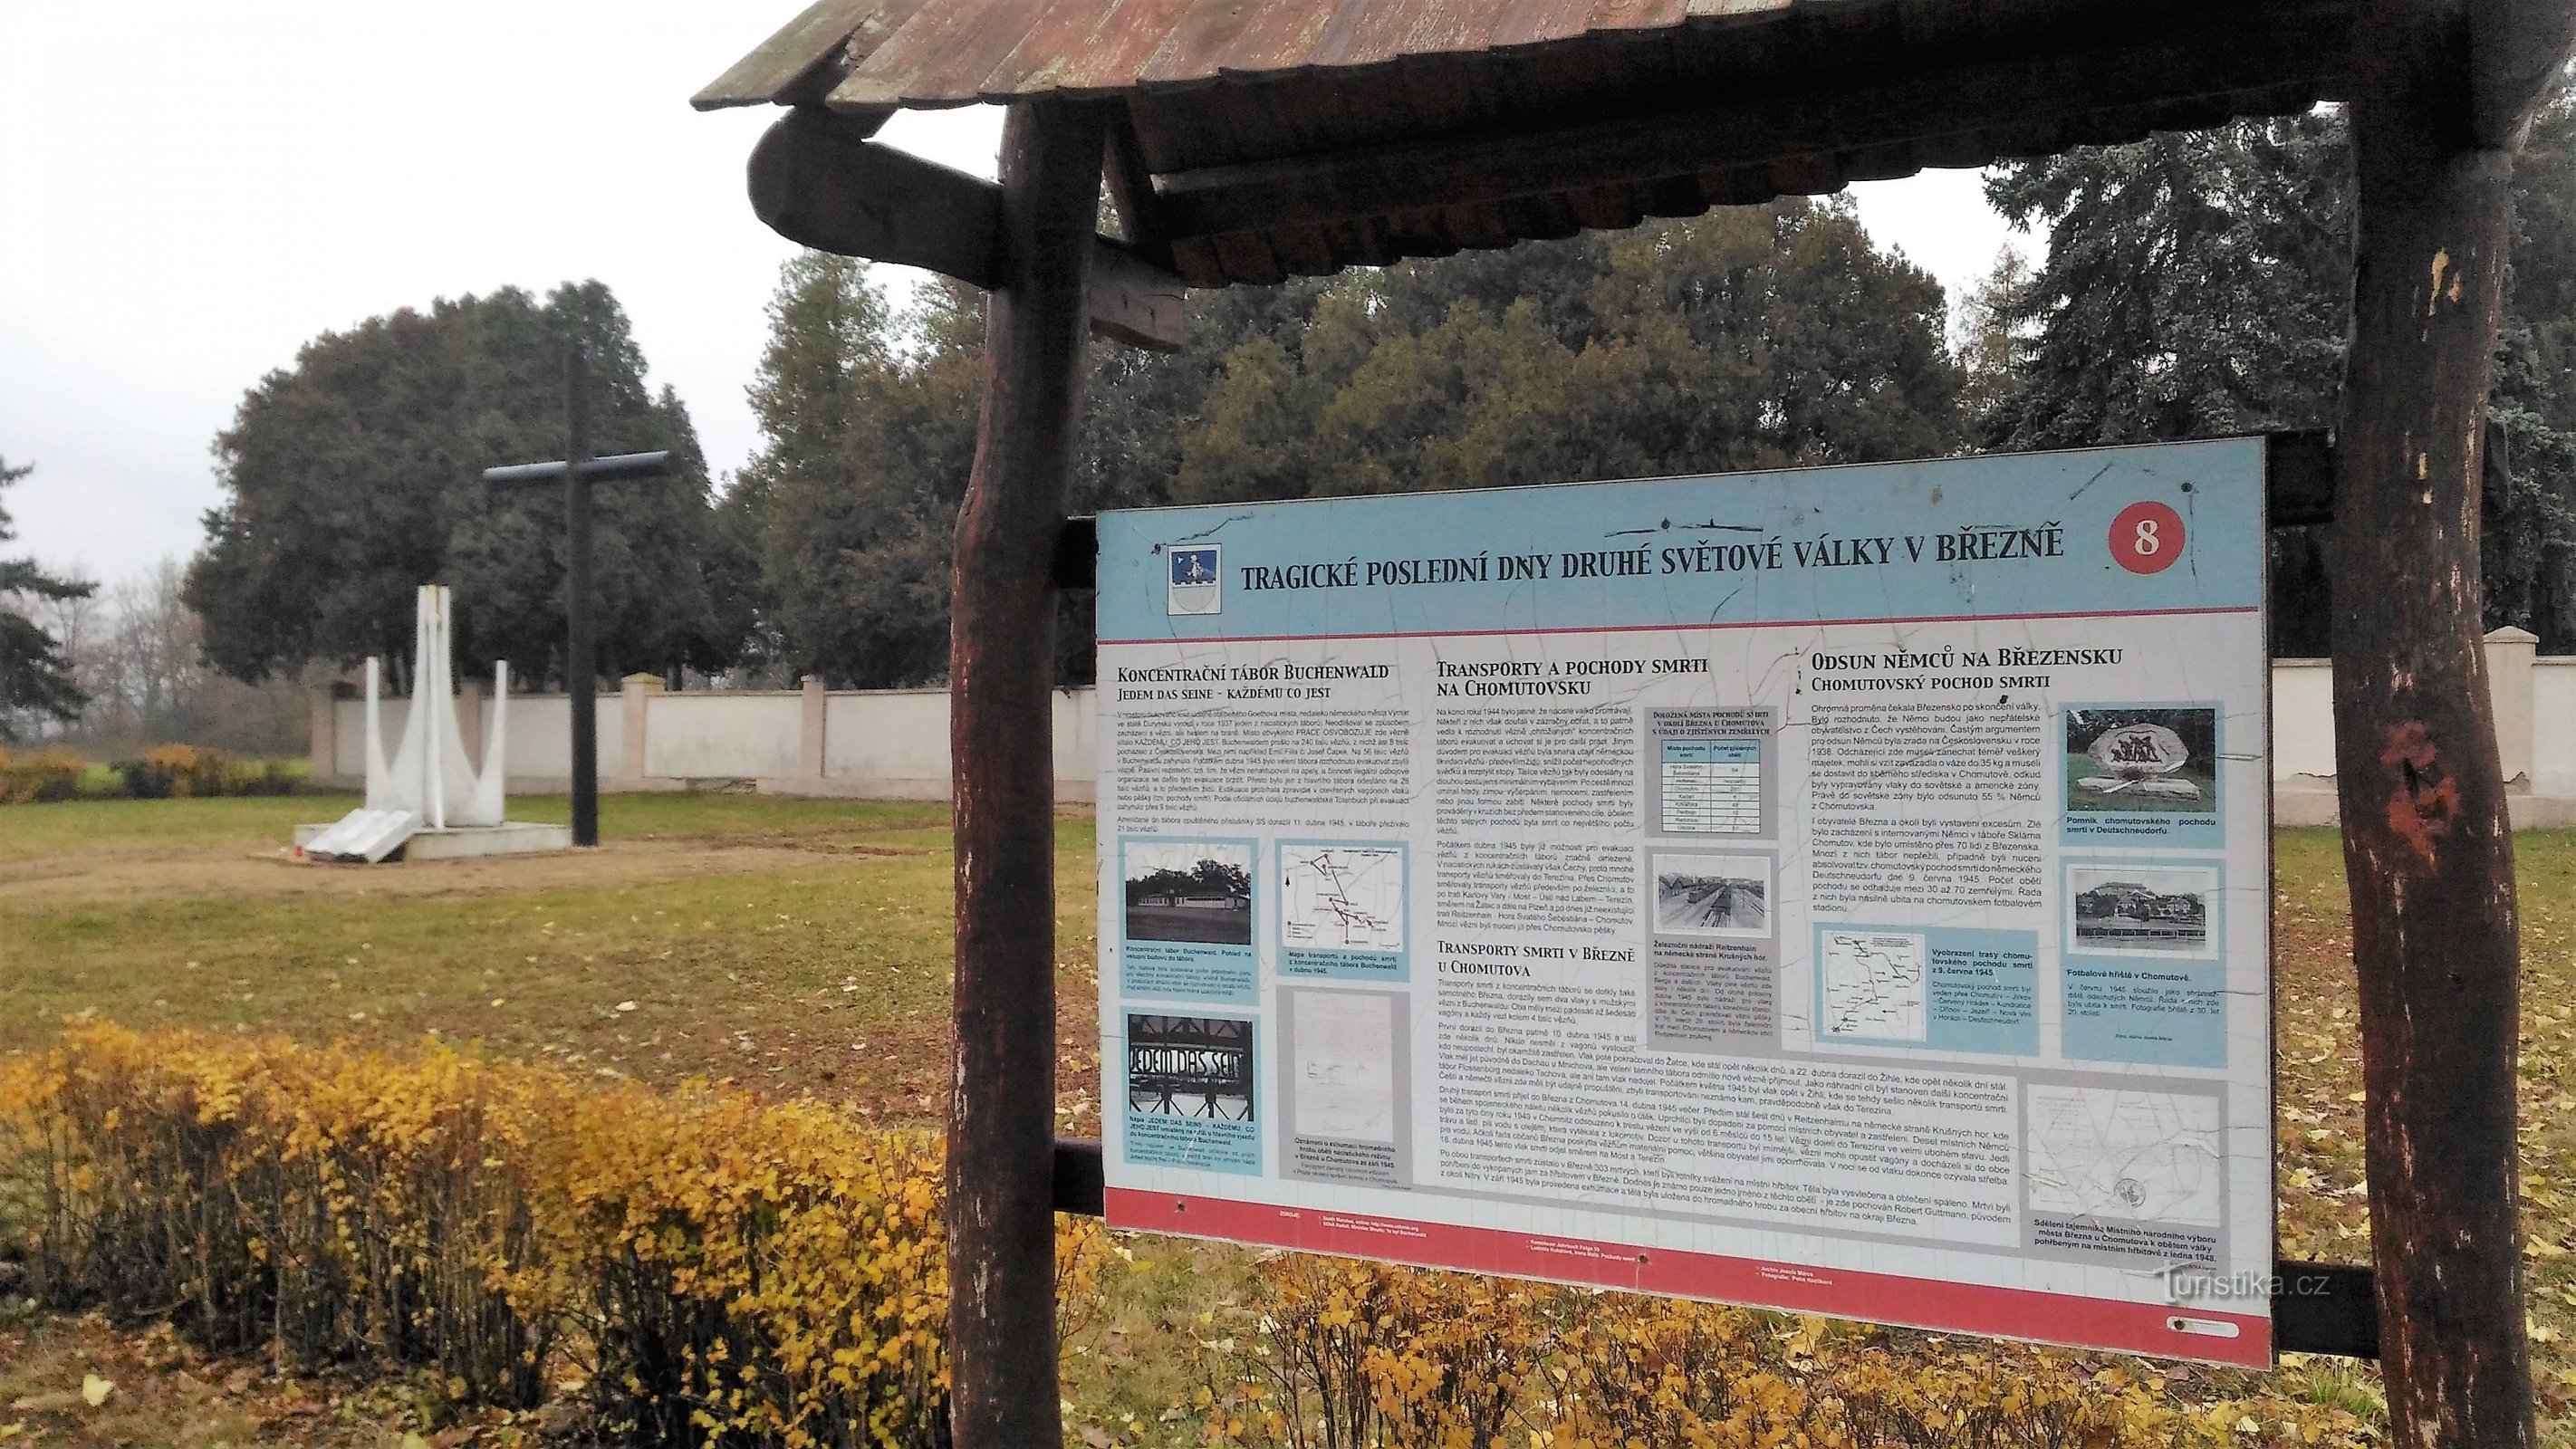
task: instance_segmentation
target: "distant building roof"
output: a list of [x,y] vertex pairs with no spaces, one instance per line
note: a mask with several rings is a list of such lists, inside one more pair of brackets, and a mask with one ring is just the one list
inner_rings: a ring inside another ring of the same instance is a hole
[[1195,283],[1253,282],[1601,228],[1911,173],[2306,108],[2344,91],[2352,0],[2172,0],[2150,7],[2051,0],[821,0],[695,98],[699,107],[814,103],[859,116],[1051,95],[1123,102],[1111,180],[1135,241]]

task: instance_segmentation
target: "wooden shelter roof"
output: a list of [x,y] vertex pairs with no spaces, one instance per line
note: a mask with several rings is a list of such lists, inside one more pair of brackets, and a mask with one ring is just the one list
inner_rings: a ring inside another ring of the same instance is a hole
[[1599,229],[1902,175],[2303,109],[2346,93],[2354,0],[2169,0],[2143,7],[2062,0],[821,0],[695,98],[701,108],[761,104],[829,108],[857,140],[894,110],[1057,96],[1118,101],[1107,179],[1135,250],[1195,285],[1251,283]]

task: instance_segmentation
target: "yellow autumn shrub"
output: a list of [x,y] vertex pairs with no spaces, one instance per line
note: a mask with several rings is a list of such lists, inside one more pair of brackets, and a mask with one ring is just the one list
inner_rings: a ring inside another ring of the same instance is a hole
[[[23,1252],[37,1292],[54,1305],[165,1319],[211,1348],[308,1364],[351,1361],[434,1371],[454,1401],[523,1408],[569,1392],[587,1401],[598,1440],[631,1445],[930,1446],[946,1443],[945,1276],[936,1139],[873,1127],[837,1108],[694,1087],[666,1093],[432,1045],[407,1055],[87,1025],[42,1055],[0,1058],[0,1252]],[[2367,1386],[2336,1368],[2165,1373],[2139,1362],[1642,1296],[1271,1252],[1223,1321],[1174,1341],[1197,1385],[1154,1423],[1155,1442],[1289,1449],[1877,1449],[1882,1446],[2048,1449],[2375,1444],[2383,1433]],[[1069,1336],[1093,1325],[1130,1258],[1095,1221],[1072,1220],[1058,1231],[1059,1328]]]
[[24,1244],[36,1289],[54,1304],[166,1317],[210,1347],[311,1363],[358,1358],[438,1370],[458,1400],[526,1407],[576,1380],[610,1442],[803,1446],[924,1446],[945,1442],[944,1275],[935,1140],[876,1128],[818,1103],[761,1104],[729,1092],[607,1085],[437,1046],[406,1056],[87,1026],[44,1055],[0,1062],[0,1224]]
[[0,804],[46,803],[77,798],[86,765],[82,758],[60,749],[49,749],[15,755],[0,749]]
[[1636,1295],[1278,1253],[1262,1260],[1258,1291],[1214,1337],[1200,1339],[1200,1386],[1170,1410],[1207,1445],[1270,1449],[1524,1449],[2116,1449],[2378,1444],[2385,1426],[2350,1412],[2348,1395],[2310,1392],[2303,1367],[2266,1375],[2197,1369],[2170,1379],[2127,1360]]

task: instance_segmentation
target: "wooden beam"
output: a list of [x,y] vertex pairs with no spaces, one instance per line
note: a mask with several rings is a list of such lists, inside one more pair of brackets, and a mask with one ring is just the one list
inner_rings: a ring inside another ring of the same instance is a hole
[[2367,68],[2351,105],[2356,192],[2353,317],[2335,456],[2332,643],[2337,779],[2360,1006],[2366,1155],[2382,1361],[2392,1445],[2525,1449],[2535,1435],[2517,1208],[2518,929],[2512,843],[2485,663],[2480,578],[2481,453],[2509,242],[2511,152],[2478,146],[2469,125],[2468,28],[2458,9],[2411,0],[2367,0],[2356,47]]
[[1898,79],[1787,93],[1735,93],[1712,105],[1604,118],[1577,125],[1501,129],[1326,155],[1218,166],[1163,174],[1158,180],[1161,219],[1176,239],[1330,223],[1721,170],[1888,143],[1948,138],[2045,115],[2059,116],[2337,81],[2347,67],[2341,48],[2323,41],[2340,7],[2312,4],[2260,8],[2138,41],[2041,56],[1986,58],[1920,69]]
[[1154,190],[1152,171],[1144,153],[1130,108],[1121,106],[1112,124],[1104,164],[1104,180],[1128,245],[1152,264],[1168,271],[1173,265],[1169,238],[1160,215],[1159,199]]
[[2576,40],[2576,8],[2561,0],[2470,0],[2470,126],[2476,143],[2485,148],[2520,150],[2536,106],[2568,58],[2571,40]]
[[[1002,190],[995,184],[869,141],[875,125],[814,106],[789,110],[760,140],[749,163],[749,193],[756,216],[784,237],[817,250],[924,268],[992,291],[1007,272]],[[1095,285],[1088,306],[1091,331],[1115,340],[1157,350],[1179,350],[1186,336],[1185,282],[1114,240],[1093,235]]]
[[1174,273],[1153,264],[1125,246],[1105,238],[1094,237],[1088,303],[1090,333],[1149,350],[1179,351],[1187,337],[1186,283]]
[[1085,353],[1087,275],[1093,255],[1106,116],[1102,106],[1030,100],[1011,107],[1002,137],[1002,254],[1009,264],[988,304],[984,395],[973,470],[958,520],[952,575],[952,746],[955,811],[954,1087],[946,1157],[952,1440],[957,1449],[1020,1449],[1061,1445],[1054,1273],[1055,870],[1051,714],[1055,566],[1076,450]]
[[818,107],[798,107],[773,124],[754,148],[748,170],[750,200],[756,216],[784,237],[818,250],[929,269],[990,291],[1003,280],[1002,199],[995,184],[869,141],[874,128]]

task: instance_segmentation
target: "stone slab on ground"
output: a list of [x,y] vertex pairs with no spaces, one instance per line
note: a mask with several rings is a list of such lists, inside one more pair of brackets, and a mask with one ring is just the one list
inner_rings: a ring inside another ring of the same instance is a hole
[[[563,851],[571,848],[570,826],[524,822],[507,822],[497,826],[464,827],[419,830],[410,837],[398,855],[405,862]],[[299,851],[331,826],[326,823],[297,825],[293,834]]]

